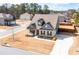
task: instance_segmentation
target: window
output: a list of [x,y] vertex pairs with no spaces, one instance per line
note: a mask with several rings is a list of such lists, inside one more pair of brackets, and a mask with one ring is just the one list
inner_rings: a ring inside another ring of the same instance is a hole
[[41,17],[38,21],[38,26],[42,26],[46,23],[45,22]]
[[47,31],[47,35],[52,36],[52,31]]
[[45,35],[45,31],[41,31],[41,35]]

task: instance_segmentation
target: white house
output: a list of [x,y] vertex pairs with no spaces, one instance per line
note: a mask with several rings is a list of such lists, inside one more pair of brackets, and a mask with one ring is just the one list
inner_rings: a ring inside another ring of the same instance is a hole
[[20,19],[25,20],[31,20],[32,18],[32,14],[26,13],[20,15]]
[[30,34],[31,33],[35,36],[42,37],[46,37],[51,38],[55,36],[58,29],[58,24],[59,26],[58,19],[58,15],[56,14],[35,14],[35,15],[32,20],[32,23],[26,28],[30,30]]

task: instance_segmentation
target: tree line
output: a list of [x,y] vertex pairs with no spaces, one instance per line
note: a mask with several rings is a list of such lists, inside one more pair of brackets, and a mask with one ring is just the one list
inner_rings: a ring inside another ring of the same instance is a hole
[[6,3],[0,6],[0,13],[7,13],[14,14],[17,18],[21,15],[19,14],[22,14],[26,12],[30,14],[33,14],[34,15],[38,13],[41,14],[49,14],[50,12],[48,5],[44,5],[43,7],[40,5],[36,3],[29,3],[15,4],[8,4]]

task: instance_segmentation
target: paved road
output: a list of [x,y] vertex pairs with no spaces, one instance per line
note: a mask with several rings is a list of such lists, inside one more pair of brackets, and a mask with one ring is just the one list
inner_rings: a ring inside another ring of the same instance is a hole
[[14,29],[2,30],[1,28],[0,34],[0,38],[1,38],[9,34],[11,34],[15,32],[19,31],[26,28],[29,24],[23,24],[18,26],[17,27],[16,25]]
[[0,46],[0,55],[42,55],[39,53],[37,53],[29,51],[25,51],[20,49],[9,47]]

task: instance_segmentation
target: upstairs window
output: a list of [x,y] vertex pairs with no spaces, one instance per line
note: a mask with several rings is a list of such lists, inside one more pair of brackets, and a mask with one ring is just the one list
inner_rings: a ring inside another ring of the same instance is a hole
[[46,23],[45,22],[41,17],[38,21],[38,26],[42,26]]

